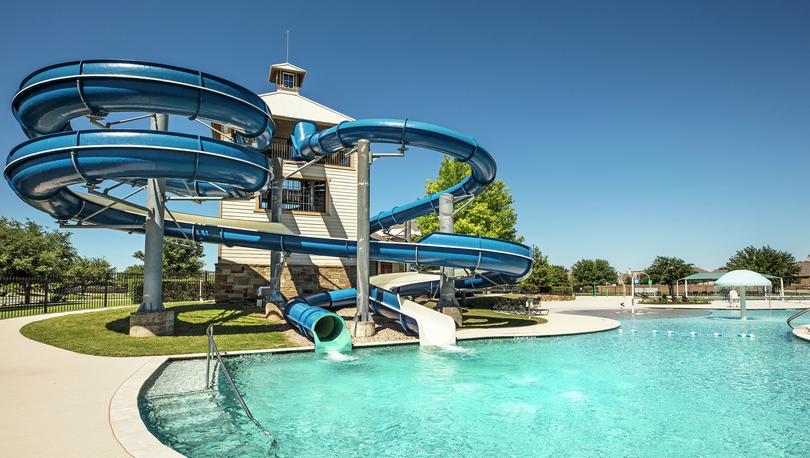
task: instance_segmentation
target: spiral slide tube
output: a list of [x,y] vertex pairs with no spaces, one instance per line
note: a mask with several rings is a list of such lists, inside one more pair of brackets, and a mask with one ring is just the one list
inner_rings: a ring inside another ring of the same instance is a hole
[[[53,65],[40,70],[25,78],[12,102],[13,112],[29,140],[12,149],[3,173],[15,193],[28,204],[63,222],[73,220],[84,225],[143,232],[145,209],[108,198],[76,192],[70,187],[83,184],[91,188],[106,179],[138,186],[146,178],[167,178],[168,191],[188,196],[243,198],[265,189],[271,178],[267,157],[262,153],[271,139],[274,128],[269,109],[259,97],[243,87],[202,72],[158,64],[113,60],[92,60]],[[404,120],[363,120],[343,124],[317,133],[311,123],[299,123],[293,136],[296,158],[302,159],[331,154],[353,147],[358,139],[424,147],[457,157],[471,165],[472,175],[447,191],[460,198],[476,196],[494,179],[496,168],[491,156],[473,139],[435,125]],[[530,273],[532,263],[528,247],[511,242],[480,237],[435,233],[416,243],[371,242],[370,259],[428,266],[447,266],[494,273],[506,281],[514,281]],[[296,235],[279,224],[238,221],[174,213],[176,224],[168,216],[164,235],[204,242],[297,253],[342,257],[356,257],[356,245],[354,240]],[[126,129],[72,130],[70,120],[84,116],[97,119],[114,112],[164,113],[214,121],[238,130],[235,143],[195,135]],[[336,314],[331,319],[317,313],[304,318],[306,301],[299,301],[300,307],[288,307],[287,317],[302,333],[328,347],[331,341],[340,346]],[[437,194],[381,213],[372,219],[371,231],[432,212],[437,206]]]

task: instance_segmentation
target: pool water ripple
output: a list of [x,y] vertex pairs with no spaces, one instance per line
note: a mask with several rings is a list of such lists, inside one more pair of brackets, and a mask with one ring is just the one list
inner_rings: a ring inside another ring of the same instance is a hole
[[[749,322],[730,319],[734,312],[717,312],[705,317],[624,320],[622,331],[554,338],[496,340],[465,342],[457,349],[421,350],[413,346],[356,350],[350,359],[308,354],[250,355],[226,360],[253,414],[275,435],[279,448],[269,450],[266,438],[247,420],[224,382],[214,391],[202,391],[204,361],[180,361],[169,364],[147,389],[141,403],[142,416],[152,432],[165,443],[190,456],[443,456],[803,456],[810,442],[810,398],[804,390],[810,381],[810,343],[788,337],[785,319],[790,312],[752,312]],[[739,337],[740,333],[754,334],[755,338]]]

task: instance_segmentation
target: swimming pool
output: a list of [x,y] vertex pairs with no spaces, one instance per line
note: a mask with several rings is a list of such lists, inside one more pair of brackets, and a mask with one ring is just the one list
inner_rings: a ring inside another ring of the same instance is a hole
[[[218,390],[203,391],[204,360],[179,361],[168,364],[146,389],[140,403],[141,415],[151,432],[168,445],[189,456],[459,456],[719,456],[806,456],[810,442],[810,395],[810,343],[789,336],[785,320],[790,312],[751,312],[747,323],[734,319],[735,312],[714,312],[706,317],[624,320],[621,330],[567,337],[464,342],[457,350],[421,350],[415,345],[358,350],[348,360],[308,354],[250,355],[226,360],[254,415],[272,432],[279,445],[269,451],[267,438],[248,421],[224,381]],[[753,334],[755,338],[739,337],[739,333]]]

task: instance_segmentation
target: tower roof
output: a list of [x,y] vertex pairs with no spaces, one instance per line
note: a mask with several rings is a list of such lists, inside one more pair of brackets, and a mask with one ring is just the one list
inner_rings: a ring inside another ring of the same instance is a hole
[[305,120],[328,125],[335,125],[345,121],[351,121],[353,118],[305,97],[296,92],[282,91],[276,91],[271,93],[261,94],[259,95],[267,104],[271,111],[272,116],[292,120]]
[[[288,62],[271,65],[269,74],[270,82],[276,84],[276,91],[259,95],[267,104],[274,118],[281,118],[293,121],[304,120],[327,125],[335,125],[345,121],[353,120],[352,118],[335,110],[302,96],[299,91],[307,71]],[[286,85],[282,75],[291,73],[295,76],[291,78],[287,77]]]

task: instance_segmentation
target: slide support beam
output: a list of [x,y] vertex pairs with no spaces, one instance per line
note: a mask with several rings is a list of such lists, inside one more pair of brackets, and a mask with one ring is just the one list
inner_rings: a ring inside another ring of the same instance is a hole
[[370,336],[375,333],[375,326],[370,317],[369,306],[369,288],[370,216],[370,166],[371,162],[370,143],[368,139],[360,139],[357,143],[357,254],[356,262],[357,266],[356,276],[357,306],[356,322],[354,328],[354,334],[359,337]]
[[[271,290],[267,298],[265,313],[281,315],[280,307],[282,307],[284,300],[280,290],[281,276],[282,276],[283,252],[274,249],[271,254]],[[270,158],[270,164],[273,177],[271,183],[270,196],[271,222],[280,223],[281,221],[283,205],[283,189],[284,177],[282,160],[279,158]]]
[[[451,317],[456,323],[458,327],[462,326],[462,316],[460,308],[455,296],[455,272],[453,267],[442,267],[442,274],[440,284],[440,293],[439,308],[442,313]],[[439,196],[439,231],[445,233],[454,233],[454,218],[453,214],[454,198],[452,194],[446,193]]]
[[[147,214],[145,224],[144,269],[143,299],[137,312],[133,313],[130,318],[130,336],[145,337],[163,335],[172,335],[174,328],[174,311],[166,311],[162,302],[163,269],[163,251],[165,220],[165,178],[149,178],[147,182]],[[151,118],[151,130],[162,131],[168,130],[168,114],[154,114]]]
[[[407,243],[412,243],[412,220],[407,220],[404,225],[404,238]],[[404,266],[406,272],[411,271],[411,264],[406,262]]]

